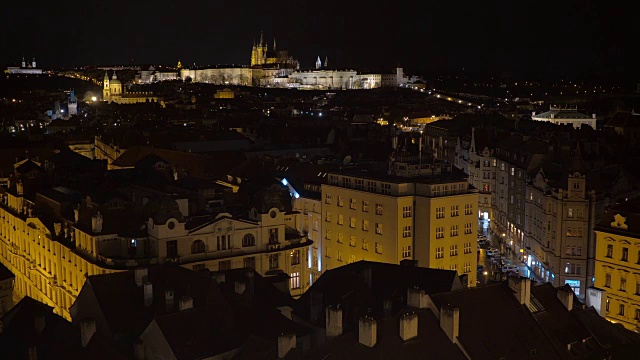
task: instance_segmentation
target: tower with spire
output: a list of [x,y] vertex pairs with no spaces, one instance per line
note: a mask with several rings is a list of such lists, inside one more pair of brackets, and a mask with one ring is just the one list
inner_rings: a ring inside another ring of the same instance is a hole
[[74,90],[72,89],[69,96],[68,105],[68,115],[71,116],[73,115],[77,115],[77,105],[78,105]]
[[105,74],[103,80],[103,98],[106,102],[107,101],[110,99],[110,82],[109,77],[107,72],[105,70]]
[[264,42],[263,32],[261,32],[260,39],[259,43],[256,44],[255,41],[252,49],[251,60],[251,66],[258,65],[262,65],[266,63],[266,58],[268,47],[265,41]]
[[320,58],[320,56],[317,57],[316,65],[316,69],[321,69],[322,67],[322,62]]

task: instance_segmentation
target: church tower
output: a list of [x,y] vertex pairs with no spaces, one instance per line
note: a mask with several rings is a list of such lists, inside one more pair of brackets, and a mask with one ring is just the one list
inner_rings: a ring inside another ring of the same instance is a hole
[[68,103],[68,116],[77,115],[77,105],[78,105],[74,90],[71,90]]
[[35,57],[33,57],[32,62],[32,68],[36,69],[34,68],[36,68],[36,62]]
[[108,102],[110,99],[110,87],[108,74],[106,71],[105,74],[103,82],[103,100]]
[[26,62],[24,58],[24,57],[23,55],[21,66],[22,68],[26,68]]
[[319,55],[317,58],[316,65],[316,69],[321,69],[322,65],[322,63]]

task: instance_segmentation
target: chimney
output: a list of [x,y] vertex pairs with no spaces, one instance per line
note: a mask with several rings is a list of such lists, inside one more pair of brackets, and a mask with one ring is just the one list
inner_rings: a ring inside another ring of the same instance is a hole
[[81,343],[83,347],[86,347],[92,338],[96,331],[96,324],[95,320],[91,319],[85,319],[80,322],[81,339]]
[[37,355],[37,347],[34,343],[34,345],[31,345],[28,350],[28,359],[31,360],[37,360],[38,356]]
[[167,312],[169,312],[173,311],[174,307],[174,294],[173,290],[171,290],[167,289],[166,291],[165,289],[165,308]]
[[181,311],[193,308],[193,300],[191,297],[187,296],[184,296],[180,298],[179,305],[179,311]]
[[564,306],[568,311],[571,311],[573,307],[573,302],[574,298],[573,296],[573,292],[568,289],[564,287],[557,289],[557,296]]
[[148,269],[146,268],[139,268],[135,269],[135,277],[136,285],[139,287],[143,285],[144,283],[148,281]]
[[331,307],[330,306],[326,308],[326,337],[333,337],[338,336],[342,334],[343,328],[342,309]]
[[44,330],[45,326],[45,315],[42,311],[37,310],[36,311],[33,316],[34,316],[34,328],[36,333],[39,334]]
[[216,283],[220,284],[221,283],[226,282],[226,278],[225,273],[219,273],[214,275],[214,280],[215,278]]
[[315,323],[318,319],[320,315],[322,307],[323,299],[323,293],[316,291],[311,291],[310,298],[310,303],[309,307],[310,313],[310,320]]
[[150,282],[146,282],[143,286],[144,286],[144,306],[147,307],[151,306],[153,302],[153,286]]
[[134,345],[134,355],[136,360],[144,360],[145,358],[145,350],[144,343],[142,339],[137,339]]
[[441,307],[440,316],[440,326],[441,328],[452,342],[455,343],[457,338],[459,334],[459,309],[450,305],[445,305]]
[[400,317],[399,328],[400,337],[405,341],[415,338],[418,334],[418,315],[415,313],[408,313]]
[[359,323],[359,343],[369,347],[375,347],[377,340],[377,322],[372,318],[364,316],[360,318]]
[[293,334],[281,335],[278,338],[278,358],[282,359],[288,354],[290,350],[296,347],[296,343],[297,341],[295,333],[291,333]]
[[427,297],[424,290],[420,290],[416,288],[409,288],[407,291],[407,306],[415,308],[423,309],[427,307]]
[[235,293],[239,295],[241,295],[245,292],[246,288],[246,283],[243,281],[236,281],[235,284]]
[[251,295],[253,295],[255,290],[255,277],[254,270],[252,269],[246,269],[245,278],[246,276],[246,281],[250,296]]
[[520,303],[520,304],[528,306],[530,305],[530,292],[531,282],[529,279],[523,278],[509,277],[508,284],[509,288],[515,292],[514,294]]

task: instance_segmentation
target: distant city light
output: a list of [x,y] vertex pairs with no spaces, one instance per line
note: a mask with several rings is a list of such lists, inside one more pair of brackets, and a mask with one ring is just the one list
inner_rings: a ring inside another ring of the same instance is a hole
[[96,96],[92,96],[91,98],[92,102],[96,102],[97,101],[97,97]]

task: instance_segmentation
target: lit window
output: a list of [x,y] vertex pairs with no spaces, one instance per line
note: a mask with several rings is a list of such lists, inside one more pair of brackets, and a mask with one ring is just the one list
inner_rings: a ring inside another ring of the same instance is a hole
[[450,229],[450,236],[458,236],[459,226],[460,225],[452,225]]
[[444,238],[444,227],[437,227],[436,230],[436,239],[439,239]]
[[290,276],[290,289],[299,289],[300,287],[300,272],[292,272]]
[[368,209],[369,205],[368,201],[362,201],[362,211],[364,212],[368,212]]
[[451,217],[459,216],[459,206],[457,205],[453,205],[455,206],[451,206]]
[[376,242],[375,245],[375,252],[379,254],[382,254],[382,243],[378,242]]
[[402,254],[403,258],[410,258],[411,256],[411,246],[403,246],[402,250]]
[[300,264],[300,250],[295,250],[291,252],[291,265],[296,265]]
[[407,206],[403,207],[403,218],[408,218],[412,217],[412,206]]
[[350,198],[350,209],[351,209],[355,210],[356,208],[356,199],[352,198]]
[[404,226],[403,229],[403,238],[406,238],[411,237],[412,231],[411,226]]
[[350,219],[350,227],[352,228],[356,228],[356,222],[357,222],[356,218],[352,217]]
[[375,230],[376,234],[381,235],[382,235],[382,224],[380,223],[375,223]]
[[368,231],[369,225],[369,221],[367,220],[363,220],[362,225],[362,230],[364,231]]
[[458,249],[457,244],[455,244],[450,246],[450,256],[457,256],[458,254]]
[[442,259],[444,256],[444,247],[437,247],[436,250],[435,258],[438,259]]

